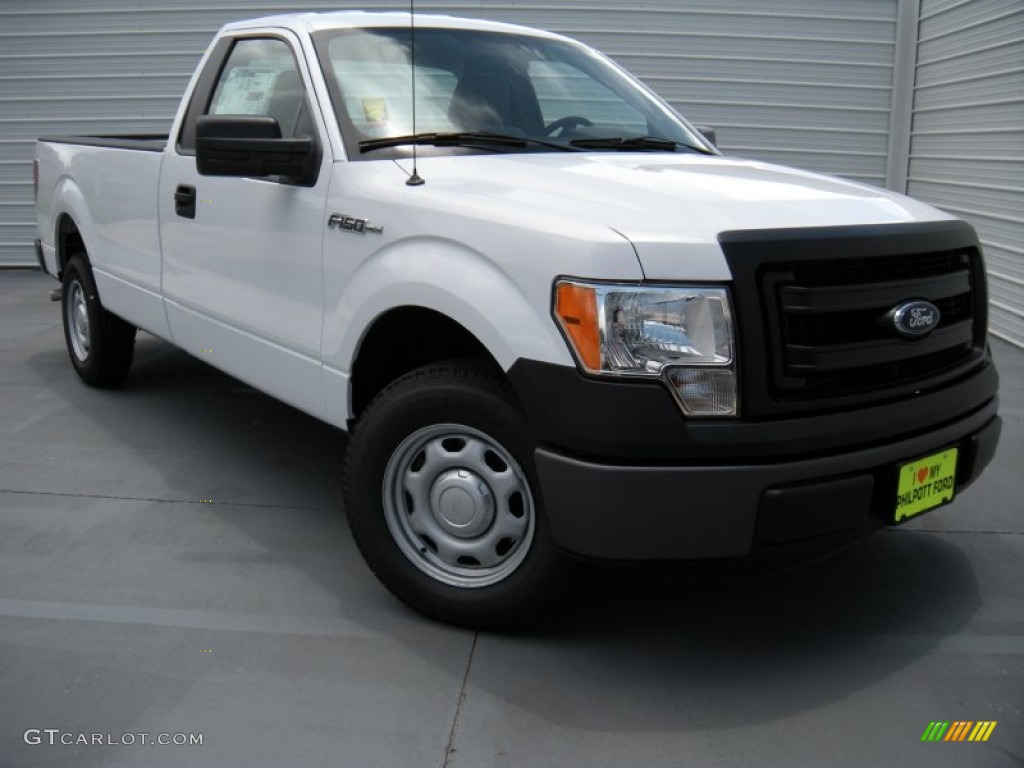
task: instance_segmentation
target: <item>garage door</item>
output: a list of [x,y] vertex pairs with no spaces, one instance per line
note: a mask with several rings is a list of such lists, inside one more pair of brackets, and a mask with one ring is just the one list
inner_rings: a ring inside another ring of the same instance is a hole
[[978,231],[987,259],[991,300],[991,333],[1024,347],[1024,3],[1018,0],[923,0],[921,7],[907,193],[929,201],[970,221]]
[[[718,127],[721,147],[732,153],[833,173],[877,184],[884,184],[895,33],[895,0],[648,0],[638,4],[607,0],[560,0],[553,2],[423,1],[416,4],[423,13],[448,13],[522,23],[569,34],[601,48],[636,73],[694,120]],[[34,138],[39,135],[166,132],[199,54],[223,22],[269,13],[268,4],[230,0],[165,0],[156,4],[133,0],[5,0],[0,5],[0,264],[33,264],[31,244],[34,237],[31,162]],[[405,10],[405,2],[280,0],[272,11],[357,8]]]

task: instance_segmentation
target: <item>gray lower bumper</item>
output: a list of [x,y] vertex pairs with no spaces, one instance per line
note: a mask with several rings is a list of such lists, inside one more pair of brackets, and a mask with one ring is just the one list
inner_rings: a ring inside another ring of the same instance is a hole
[[561,548],[584,557],[623,560],[673,560],[749,557],[756,549],[884,525],[890,521],[896,496],[896,468],[900,463],[955,444],[961,450],[956,485],[958,492],[976,478],[994,455],[1001,427],[995,399],[980,409],[954,423],[912,438],[849,453],[774,463],[727,466],[635,466],[588,462],[538,448],[535,459],[552,535]]

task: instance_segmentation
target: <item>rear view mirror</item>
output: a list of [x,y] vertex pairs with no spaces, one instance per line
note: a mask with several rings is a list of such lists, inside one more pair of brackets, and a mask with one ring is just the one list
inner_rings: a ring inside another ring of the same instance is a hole
[[198,174],[210,176],[261,177],[279,176],[305,186],[311,186],[315,181],[319,164],[315,145],[310,137],[282,138],[279,124],[275,118],[265,116],[209,115],[198,118],[196,125],[196,160]]

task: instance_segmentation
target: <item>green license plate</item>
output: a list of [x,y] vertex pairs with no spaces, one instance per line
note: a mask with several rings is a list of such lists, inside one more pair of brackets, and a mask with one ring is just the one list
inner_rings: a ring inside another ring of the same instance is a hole
[[894,522],[900,522],[952,500],[954,496],[958,448],[952,447],[938,453],[900,465]]

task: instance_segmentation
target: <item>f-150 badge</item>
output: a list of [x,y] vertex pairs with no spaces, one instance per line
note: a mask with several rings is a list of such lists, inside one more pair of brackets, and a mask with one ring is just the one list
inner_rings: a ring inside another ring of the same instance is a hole
[[379,234],[383,233],[383,226],[373,225],[365,219],[334,213],[329,216],[328,227],[335,227],[360,234],[371,233],[375,233]]

